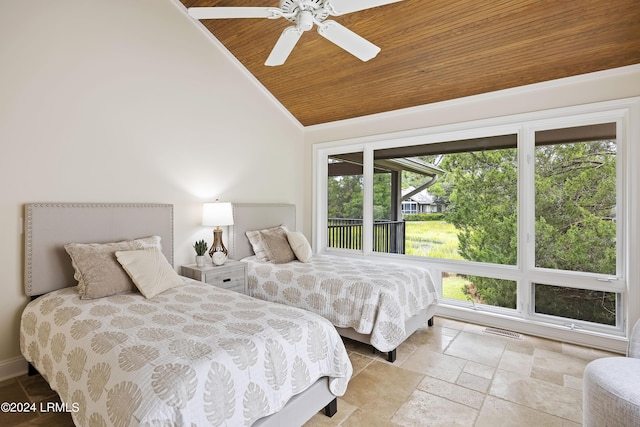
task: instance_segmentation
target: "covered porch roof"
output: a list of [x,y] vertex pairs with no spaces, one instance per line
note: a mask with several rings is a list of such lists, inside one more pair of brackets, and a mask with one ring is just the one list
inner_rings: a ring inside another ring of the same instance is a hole
[[[380,173],[399,172],[406,171],[430,177],[434,177],[443,173],[443,170],[416,157],[406,157],[404,158],[374,159],[374,173]],[[346,154],[334,155],[330,156],[330,160],[328,166],[328,176],[338,176],[359,175],[363,174],[363,157],[362,153],[348,153]]]

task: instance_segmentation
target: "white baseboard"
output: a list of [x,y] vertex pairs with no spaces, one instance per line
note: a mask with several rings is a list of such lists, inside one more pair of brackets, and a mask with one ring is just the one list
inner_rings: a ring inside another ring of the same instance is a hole
[[27,365],[27,361],[21,356],[17,356],[17,357],[10,359],[0,361],[0,381],[2,381],[22,375],[26,374],[28,370]]

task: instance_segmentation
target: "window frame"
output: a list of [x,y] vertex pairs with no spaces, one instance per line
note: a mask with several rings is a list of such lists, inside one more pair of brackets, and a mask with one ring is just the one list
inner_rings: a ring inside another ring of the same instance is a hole
[[[597,347],[622,350],[625,346],[630,326],[629,319],[637,319],[640,314],[640,286],[631,286],[630,283],[640,283],[640,266],[628,260],[640,258],[640,200],[631,190],[631,183],[638,183],[639,172],[630,165],[640,163],[640,97],[606,102],[426,128],[397,133],[314,144],[313,148],[314,186],[312,219],[314,248],[317,253],[338,253],[345,256],[355,256],[424,266],[430,270],[436,286],[442,289],[442,272],[477,275],[516,281],[518,289],[518,302],[515,310],[446,302],[437,309],[440,315],[501,327]],[[364,163],[363,230],[373,230],[373,158],[375,150],[403,146],[418,145],[505,134],[516,133],[518,137],[518,252],[516,266],[494,265],[465,261],[438,259],[372,252],[372,233],[363,233],[363,249],[359,251],[326,248],[326,193],[327,159],[329,155],[358,151],[362,151]],[[558,271],[535,267],[535,226],[533,220],[535,210],[534,167],[526,164],[535,160],[535,131],[609,122],[616,122],[617,153],[617,237],[617,277],[592,273]],[[566,320],[534,312],[534,283],[616,292],[623,296],[618,302],[618,321],[615,327],[575,321],[573,326],[566,326]]]
[[[525,193],[532,196],[525,198],[521,204],[526,216],[523,221],[525,249],[523,255],[527,296],[523,295],[523,304],[528,314],[528,318],[561,326],[568,326],[572,328],[583,328],[597,332],[620,336],[624,334],[626,318],[625,302],[629,293],[627,271],[627,217],[628,213],[626,192],[628,171],[626,151],[629,143],[624,136],[624,122],[628,120],[626,111],[607,111],[600,113],[558,117],[530,123],[524,126],[523,155],[529,164],[527,169],[522,171],[521,179],[526,187]],[[591,272],[563,271],[535,266],[535,246],[536,242],[535,217],[535,132],[542,131],[592,125],[602,123],[616,123],[616,255],[616,275]],[[616,326],[607,326],[584,321],[567,319],[535,312],[535,284],[539,284],[618,293],[621,297],[617,303]]]

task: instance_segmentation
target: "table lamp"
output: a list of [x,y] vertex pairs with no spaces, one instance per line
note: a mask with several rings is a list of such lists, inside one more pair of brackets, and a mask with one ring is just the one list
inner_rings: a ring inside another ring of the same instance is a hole
[[213,231],[213,242],[209,251],[209,254],[213,259],[213,255],[217,252],[222,252],[226,256],[228,252],[223,243],[222,236],[222,230],[219,226],[224,226],[233,225],[233,212],[231,203],[225,202],[220,202],[216,200],[216,202],[203,204],[203,212],[202,225],[215,227]]

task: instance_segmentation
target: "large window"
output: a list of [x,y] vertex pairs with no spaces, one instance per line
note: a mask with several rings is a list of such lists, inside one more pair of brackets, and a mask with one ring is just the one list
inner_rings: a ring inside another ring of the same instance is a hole
[[[626,113],[604,111],[600,114],[561,116],[470,130],[447,132],[365,143],[359,152],[349,152],[348,145],[342,148],[346,154],[317,153],[329,168],[327,179],[326,227],[319,230],[321,248],[357,250],[365,255],[388,256],[399,262],[421,262],[431,269],[446,306],[460,311],[470,307],[475,312],[532,320],[538,325],[552,325],[572,331],[592,331],[598,334],[623,335],[629,301],[627,260],[629,255],[627,204],[629,169],[623,153],[627,143],[619,131],[626,126]],[[339,225],[341,232],[353,235],[338,242],[333,233]],[[347,174],[338,173],[339,168],[351,171]]]

